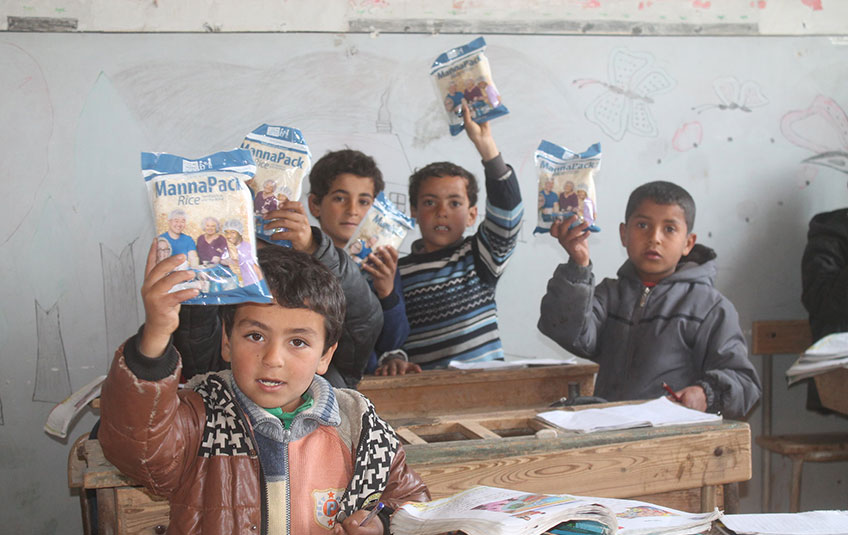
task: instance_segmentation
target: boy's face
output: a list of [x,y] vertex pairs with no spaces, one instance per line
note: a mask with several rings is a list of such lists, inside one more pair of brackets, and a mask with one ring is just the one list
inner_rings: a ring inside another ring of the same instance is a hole
[[309,203],[310,211],[315,218],[319,220],[321,229],[331,238],[337,247],[343,247],[348,241],[364,216],[373,204],[375,196],[373,179],[369,177],[363,177],[349,173],[341,173],[333,181],[327,193],[319,202],[313,194],[309,194]]
[[422,181],[418,194],[417,205],[412,207],[412,216],[417,219],[426,252],[435,251],[452,245],[461,238],[465,229],[473,224],[477,217],[477,206],[470,206],[467,191],[467,180],[459,176],[447,176],[443,177],[430,177]]
[[282,307],[275,303],[267,304],[247,303],[237,306],[230,335],[224,334],[222,340],[222,357],[231,364],[234,378],[240,389],[254,402],[264,408],[281,408],[286,412],[292,412],[302,403],[301,396],[310,385],[315,373],[322,374],[327,370],[337,343],[324,351],[325,337],[324,317],[308,309]]
[[629,258],[636,268],[638,274],[644,282],[658,282],[673,273],[681,257],[689,253],[696,242],[696,234],[688,232],[683,209],[677,204],[658,204],[651,200],[645,200],[634,210],[627,222],[620,224],[620,234],[622,245],[626,248]]

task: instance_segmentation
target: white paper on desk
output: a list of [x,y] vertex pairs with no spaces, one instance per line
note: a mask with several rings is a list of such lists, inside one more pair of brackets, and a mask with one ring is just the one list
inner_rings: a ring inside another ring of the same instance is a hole
[[835,333],[828,335],[811,345],[803,354],[803,356],[814,359],[843,356],[848,356],[848,333]]
[[508,360],[466,361],[451,360],[447,368],[464,370],[485,369],[504,369],[521,368],[531,366],[560,365],[574,363],[575,357],[568,359],[534,358]]
[[738,534],[789,535],[848,535],[848,511],[812,511],[799,513],[757,514],[740,514],[724,515],[721,520],[724,525]]
[[664,397],[642,403],[620,405],[602,408],[571,411],[559,410],[539,413],[537,417],[563,429],[585,433],[605,430],[622,429],[653,426],[658,427],[662,426],[721,421],[722,416],[693,410],[672,402]]

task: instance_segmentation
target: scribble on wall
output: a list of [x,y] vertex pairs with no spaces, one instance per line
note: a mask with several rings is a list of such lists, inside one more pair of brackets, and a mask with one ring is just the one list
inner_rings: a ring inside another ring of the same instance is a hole
[[388,85],[381,95],[380,100],[380,105],[377,116],[376,125],[376,131],[379,133],[391,133],[392,131],[391,115],[388,106],[388,102],[391,89],[391,85]]
[[117,255],[101,242],[100,246],[104,301],[106,340],[106,359],[107,368],[111,361],[115,350],[131,335],[137,330],[139,323],[136,281],[133,254],[133,242],[128,245]]
[[692,108],[699,113],[712,109],[725,110],[737,110],[750,113],[755,108],[766,105],[769,101],[756,82],[748,80],[741,84],[734,76],[728,76],[714,80],[713,87],[720,102],[697,106]]
[[703,136],[703,127],[699,122],[695,121],[685,123],[676,131],[672,139],[672,147],[679,152],[684,152],[700,146]]
[[35,386],[32,401],[38,401],[58,403],[72,394],[66,357],[61,332],[58,303],[47,311],[35,300],[37,335],[37,357]]
[[674,79],[661,68],[654,64],[654,58],[650,53],[634,52],[617,47],[611,53],[608,65],[608,82],[592,79],[578,79],[573,81],[580,89],[597,83],[607,90],[590,104],[585,113],[586,118],[600,127],[603,132],[617,141],[621,140],[627,132],[646,137],[657,137],[658,128],[650,107],[655,102],[653,97],[670,90],[676,85]]
[[833,99],[819,94],[807,109],[790,111],[784,115],[781,121],[781,131],[787,140],[796,145],[810,151],[815,154],[802,162],[829,167],[848,174],[848,116],[842,107]]
[[4,425],[3,407],[2,404],[2,398],[0,398],[0,426]]

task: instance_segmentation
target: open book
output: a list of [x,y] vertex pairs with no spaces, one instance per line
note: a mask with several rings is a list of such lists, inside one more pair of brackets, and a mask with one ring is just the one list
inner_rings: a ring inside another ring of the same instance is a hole
[[709,529],[712,521],[720,517],[720,512],[692,514],[639,501],[562,495],[536,494],[492,487],[478,486],[449,497],[427,503],[406,503],[392,516],[391,531],[394,535],[432,535],[458,530],[470,535],[528,535],[586,533],[610,535],[662,535],[698,533]]
[[834,333],[822,338],[807,349],[786,372],[787,382],[791,385],[801,380],[839,368],[844,367],[848,368],[848,333]]
[[698,423],[719,422],[723,418],[719,415],[697,411],[673,402],[664,397],[646,402],[617,405],[601,408],[577,410],[572,411],[562,410],[547,411],[537,414],[537,418],[566,430],[584,433],[599,431],[643,427],[654,427]]

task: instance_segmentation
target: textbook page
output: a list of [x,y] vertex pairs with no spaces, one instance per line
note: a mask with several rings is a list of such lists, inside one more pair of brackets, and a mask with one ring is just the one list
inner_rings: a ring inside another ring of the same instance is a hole
[[677,425],[697,423],[717,422],[723,420],[720,415],[697,411],[672,402],[664,396],[657,399],[642,403],[619,405],[610,407],[572,411],[557,410],[539,413],[537,417],[562,429],[584,433],[605,430],[623,429],[640,427]]
[[738,534],[787,535],[848,535],[848,511],[813,511],[800,513],[754,514],[735,514],[723,516],[721,520],[724,525]]

